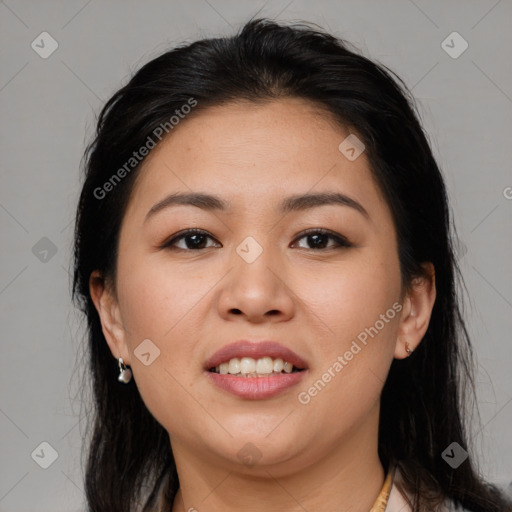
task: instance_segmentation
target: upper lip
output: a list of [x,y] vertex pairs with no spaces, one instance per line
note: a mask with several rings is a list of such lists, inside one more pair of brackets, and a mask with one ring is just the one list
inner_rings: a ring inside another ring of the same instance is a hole
[[290,349],[282,345],[277,342],[268,340],[256,342],[245,340],[239,340],[224,346],[213,354],[205,363],[205,369],[209,370],[233,358],[250,357],[256,359],[267,356],[273,358],[279,358],[289,362],[299,369],[307,369],[307,364],[303,359]]

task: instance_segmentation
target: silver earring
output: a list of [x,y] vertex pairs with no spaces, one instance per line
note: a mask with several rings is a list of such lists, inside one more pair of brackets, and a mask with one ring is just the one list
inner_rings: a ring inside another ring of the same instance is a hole
[[413,349],[410,349],[409,344],[408,342],[405,342],[405,349],[409,357],[410,355],[413,351]]
[[120,372],[118,377],[118,381],[123,383],[125,384],[129,383],[132,378],[132,373],[130,369],[125,365],[122,358],[118,358],[118,364]]

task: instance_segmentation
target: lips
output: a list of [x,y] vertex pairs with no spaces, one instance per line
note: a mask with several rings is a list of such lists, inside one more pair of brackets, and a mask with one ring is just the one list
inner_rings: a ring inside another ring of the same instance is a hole
[[[224,392],[245,400],[259,400],[268,399],[282,394],[296,386],[307,376],[309,372],[307,363],[303,359],[290,349],[274,341],[268,341],[252,342],[248,340],[240,340],[225,346],[213,354],[206,362],[204,366],[204,374],[211,383]],[[243,376],[230,374],[221,374],[214,371],[216,367],[223,363],[246,359],[257,360],[270,357],[274,360],[280,359],[281,364],[285,361],[293,366],[295,370],[291,373],[284,372],[260,375],[250,373]]]
[[234,358],[250,357],[254,359],[262,358],[267,356],[274,359],[280,358],[291,363],[297,368],[302,370],[308,368],[307,364],[303,359],[290,349],[274,341],[267,340],[258,342],[252,342],[248,340],[239,340],[223,347],[212,355],[206,362],[204,366],[204,370],[208,371],[216,367],[222,363]]

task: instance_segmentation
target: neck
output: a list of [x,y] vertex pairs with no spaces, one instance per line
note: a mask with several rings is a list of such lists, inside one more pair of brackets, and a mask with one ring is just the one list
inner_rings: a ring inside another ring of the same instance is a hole
[[356,429],[354,433],[335,446],[326,447],[325,454],[310,464],[298,463],[290,459],[287,472],[272,465],[251,467],[251,471],[237,472],[236,465],[226,468],[225,464],[212,464],[211,460],[205,461],[204,455],[188,450],[177,442],[172,444],[181,486],[173,503],[172,512],[226,512],[243,510],[247,511],[286,512],[301,510],[335,510],[339,512],[366,512],[371,509],[382,487],[386,475],[378,456],[378,421]]

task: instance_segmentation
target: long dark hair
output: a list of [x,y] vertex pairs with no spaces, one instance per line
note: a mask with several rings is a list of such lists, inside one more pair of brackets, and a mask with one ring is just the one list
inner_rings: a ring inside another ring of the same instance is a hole
[[[87,317],[90,374],[94,399],[85,484],[90,512],[151,511],[159,505],[169,511],[180,484],[167,432],[148,411],[133,379],[127,386],[117,382],[118,367],[103,336],[99,317],[89,294],[89,276],[95,269],[114,282],[120,226],[140,164],[126,168],[133,152],[146,144],[164,122],[172,138],[171,117],[192,99],[196,103],[189,115],[197,115],[203,108],[241,99],[260,102],[286,97],[304,98],[327,110],[341,125],[352,128],[365,144],[372,171],[391,208],[398,237],[402,282],[407,287],[413,278],[422,275],[422,262],[434,263],[437,295],[426,337],[409,359],[394,360],[382,393],[379,435],[379,456],[385,469],[395,463],[403,472],[405,489],[414,495],[414,510],[433,510],[435,491],[474,512],[503,512],[507,504],[496,488],[480,479],[471,456],[455,470],[441,456],[454,441],[469,451],[465,389],[474,394],[472,349],[462,316],[457,280],[461,278],[454,249],[455,232],[443,179],[419,120],[414,101],[403,82],[391,70],[364,57],[344,41],[307,24],[282,25],[265,19],[250,20],[234,37],[204,39],[172,49],[144,65],[104,106],[98,118],[95,137],[84,154],[85,180],[78,205],[75,230],[73,298]],[[111,179],[124,166],[121,180]]]

